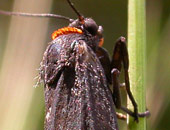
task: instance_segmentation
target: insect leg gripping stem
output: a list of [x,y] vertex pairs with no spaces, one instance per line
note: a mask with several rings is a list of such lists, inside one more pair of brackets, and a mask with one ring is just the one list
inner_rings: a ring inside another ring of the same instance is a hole
[[[138,117],[144,117],[150,115],[149,111],[143,112],[145,113],[138,113],[138,107],[136,102],[131,92],[130,87],[129,76],[128,71],[129,65],[128,50],[127,52],[126,39],[124,37],[120,37],[117,41],[115,46],[112,58],[111,65],[112,69],[111,73],[112,77],[113,91],[113,99],[116,106],[116,108],[120,109],[124,111],[129,114],[129,115],[134,117],[137,122],[138,122]],[[121,70],[122,66],[123,63],[124,74],[125,84],[125,85],[128,96],[132,103],[134,107],[134,112],[133,112],[128,109],[124,107],[122,107],[121,102],[120,94],[119,90],[120,86],[119,78],[119,74]]]

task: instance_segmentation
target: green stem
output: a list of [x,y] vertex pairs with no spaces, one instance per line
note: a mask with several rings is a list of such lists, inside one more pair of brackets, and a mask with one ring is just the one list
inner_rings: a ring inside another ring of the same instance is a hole
[[[145,48],[146,44],[146,40],[145,15],[145,0],[129,0],[128,7],[128,47],[130,63],[130,69],[129,67],[130,76],[131,90],[138,105],[138,108],[139,112],[143,112],[146,110],[145,107],[145,53],[146,49]],[[139,123],[136,123],[132,117],[128,118],[128,126],[129,130],[146,130],[146,120],[145,118],[141,118],[139,119]],[[133,110],[133,106],[132,106],[130,101],[128,99],[128,108],[132,110]]]

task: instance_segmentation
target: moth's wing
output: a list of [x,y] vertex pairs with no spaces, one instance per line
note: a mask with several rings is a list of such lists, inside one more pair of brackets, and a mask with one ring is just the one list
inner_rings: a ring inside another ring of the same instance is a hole
[[[109,90],[108,85],[104,71],[96,55],[92,50],[90,47],[89,47],[84,43],[79,43],[81,44],[77,47],[78,52],[76,56],[77,57],[76,61],[75,74],[76,76],[74,89],[77,91],[73,91],[75,95],[73,99],[74,100],[70,102],[71,106],[75,106],[74,103],[75,101],[78,109],[77,110],[75,118],[79,116],[81,120],[79,122],[81,123],[81,127],[85,129],[102,130],[116,130],[118,129],[115,111],[114,110],[114,103],[113,103],[111,91]],[[72,119],[71,115],[70,117],[70,121]],[[73,117],[75,114],[74,112]]]
[[[61,123],[60,123],[60,119],[62,119],[62,113],[61,115],[63,108],[66,107],[67,107],[67,99],[66,95],[69,95],[67,91],[69,90],[70,91],[65,84],[66,80],[64,80],[64,77],[67,75],[63,73],[65,73],[67,69],[65,69],[65,61],[69,59],[64,56],[67,56],[67,51],[66,49],[68,48],[63,39],[56,39],[49,44],[44,54],[42,62],[41,61],[40,74],[41,78],[44,82],[45,104],[45,124],[44,129],[47,130],[53,130],[57,129],[60,130],[64,129],[57,124],[63,124]],[[56,114],[59,112],[60,114]],[[61,103],[61,108],[60,106]],[[56,118],[57,116],[57,120]]]
[[[60,78],[58,77],[57,76],[58,72],[62,73],[61,72],[62,68],[63,70],[64,64],[65,63],[61,63],[62,59],[62,55],[60,54],[63,49],[62,45],[56,40],[57,41],[54,41],[50,43],[49,44],[44,54],[42,62],[41,61],[40,74],[41,78],[44,82],[44,84],[54,84],[55,80],[59,80],[55,78]],[[54,87],[56,87],[55,84]]]
[[[44,67],[43,75],[46,82],[52,75],[59,76],[54,72],[60,72],[59,77],[53,79],[53,83],[45,85],[45,103],[46,107],[45,128],[47,130],[106,130],[118,130],[116,115],[114,109],[114,104],[112,98],[111,93],[108,88],[108,84],[107,84],[105,75],[102,67],[97,57],[91,49],[92,48],[88,47],[84,41],[78,43],[75,47],[75,52],[76,50],[75,56],[74,67],[67,67],[61,71],[58,69],[61,64],[59,62],[58,64],[54,63],[57,57],[61,61],[61,50],[63,49],[60,45],[60,51],[55,51],[55,46],[50,45],[45,52],[50,53],[50,57],[45,54],[44,59]],[[56,53],[51,54],[50,48],[55,52]],[[51,57],[56,56],[55,59]],[[74,41],[68,41],[71,43]]]

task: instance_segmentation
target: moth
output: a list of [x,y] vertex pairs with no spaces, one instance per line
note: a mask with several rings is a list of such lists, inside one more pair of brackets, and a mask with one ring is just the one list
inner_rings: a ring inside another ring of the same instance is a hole
[[[144,117],[149,115],[149,110],[143,113],[139,113],[135,100],[130,90],[130,87],[128,71],[129,64],[127,47],[125,38],[121,37],[117,40],[113,52],[112,60],[110,60],[107,50],[102,47],[103,41],[103,30],[102,26],[97,25],[95,21],[91,18],[86,18],[80,14],[78,10],[76,10],[70,0],[67,1],[71,7],[78,16],[78,19],[74,20],[64,16],[51,14],[34,14],[0,11],[0,14],[11,15],[36,16],[45,17],[52,17],[64,19],[69,21],[69,26],[59,29],[52,34],[52,41],[48,45],[43,57],[43,59],[40,65],[40,78],[44,84],[45,100],[45,120],[44,129],[47,130],[118,130],[117,118],[126,119],[126,116],[115,112],[115,108],[120,109],[132,116],[138,122],[138,117]],[[121,101],[119,89],[121,85],[119,81],[119,75],[122,68],[124,69],[125,85],[128,95],[134,107],[134,112],[121,105]],[[109,87],[111,84],[113,92]]]

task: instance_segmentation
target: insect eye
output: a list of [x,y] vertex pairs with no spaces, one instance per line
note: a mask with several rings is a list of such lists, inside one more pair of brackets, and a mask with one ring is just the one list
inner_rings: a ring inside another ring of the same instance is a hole
[[97,34],[97,28],[95,26],[91,25],[91,26],[86,27],[87,30],[90,34],[95,35]]
[[86,19],[85,20],[84,26],[85,28],[90,34],[95,35],[96,35],[98,30],[98,26],[95,22],[95,21],[90,18]]

